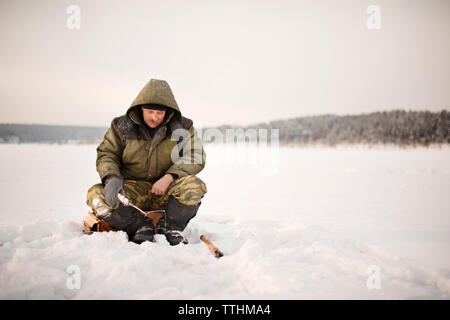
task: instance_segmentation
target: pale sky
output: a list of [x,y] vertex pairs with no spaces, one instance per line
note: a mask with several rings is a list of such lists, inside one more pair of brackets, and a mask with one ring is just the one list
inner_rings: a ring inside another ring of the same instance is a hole
[[[450,1],[409,0],[249,1],[190,1],[184,0],[134,1],[99,1],[95,0],[47,1],[0,0],[0,123],[23,123],[108,126],[113,117],[122,115],[148,80],[154,78],[168,81],[183,114],[204,126],[227,124],[246,125],[266,121],[321,114],[353,114],[396,109],[437,111],[450,108]],[[66,11],[70,4],[77,4],[81,10],[79,30],[69,30],[66,25],[69,15]],[[371,31],[366,24],[371,14],[366,12],[369,5],[378,5],[381,11],[380,22],[381,29]]]

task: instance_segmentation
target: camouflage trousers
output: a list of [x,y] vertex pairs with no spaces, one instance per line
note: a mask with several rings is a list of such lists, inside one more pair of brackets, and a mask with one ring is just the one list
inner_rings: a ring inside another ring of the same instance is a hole
[[[124,192],[126,197],[133,202],[133,204],[146,211],[161,209],[165,208],[171,195],[181,203],[190,206],[195,206],[200,202],[207,190],[205,183],[200,179],[194,175],[188,175],[175,180],[170,185],[165,195],[156,195],[150,192],[154,183],[147,181],[125,179],[123,185]],[[100,183],[92,186],[87,193],[87,205],[92,208],[96,216],[102,217],[110,213],[111,210],[116,208],[110,206],[106,203],[103,191],[104,185]]]

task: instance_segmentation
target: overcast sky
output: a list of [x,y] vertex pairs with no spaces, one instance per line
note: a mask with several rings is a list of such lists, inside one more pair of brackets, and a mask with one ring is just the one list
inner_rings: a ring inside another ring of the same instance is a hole
[[[184,0],[128,1],[46,1],[0,0],[0,122],[108,126],[113,118],[124,113],[145,83],[152,78],[167,80],[184,115],[205,126],[225,124],[245,125],[265,121],[310,115],[366,113],[379,110],[404,109],[437,111],[450,108],[450,0],[328,1],[190,1]],[[75,3],[81,10],[81,28],[72,30],[67,27],[67,7]],[[378,5],[381,10],[380,29],[370,30],[366,21],[376,17],[366,11],[369,5]]]

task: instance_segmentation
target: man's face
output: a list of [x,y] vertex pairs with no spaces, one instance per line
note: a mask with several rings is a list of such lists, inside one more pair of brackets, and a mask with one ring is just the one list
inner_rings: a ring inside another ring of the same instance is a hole
[[149,127],[154,128],[161,124],[164,119],[166,111],[148,109],[141,107],[144,121]]

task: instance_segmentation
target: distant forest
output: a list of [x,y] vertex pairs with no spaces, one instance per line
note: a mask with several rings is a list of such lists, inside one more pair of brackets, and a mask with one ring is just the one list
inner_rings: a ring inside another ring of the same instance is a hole
[[[320,144],[332,146],[342,144],[392,144],[404,146],[427,146],[431,144],[450,144],[449,130],[450,120],[450,113],[446,109],[440,112],[395,110],[366,114],[341,116],[335,115],[328,115],[301,117],[285,120],[272,121],[268,123],[263,123],[241,128],[245,129],[279,129],[280,145],[305,145]],[[11,124],[0,124],[0,143],[51,143],[64,144],[68,143],[81,144],[97,144],[101,142],[106,131],[107,127],[89,127]],[[225,125],[217,128],[225,135],[226,129],[238,128]]]
[[80,144],[87,144],[100,142],[106,132],[107,128],[101,127],[64,126],[42,125],[9,124],[8,124],[0,124],[0,143],[48,143],[65,144],[69,143]]
[[[440,112],[395,110],[367,114],[339,116],[335,115],[328,115],[301,117],[285,120],[272,121],[268,123],[262,123],[242,128],[245,129],[279,129],[279,139],[280,145],[308,145],[319,144],[333,146],[341,144],[365,144],[369,145],[388,144],[407,146],[427,146],[431,144],[450,144],[449,130],[450,120],[450,113],[444,109]],[[234,127],[225,125],[217,128],[225,135],[226,130]]]

